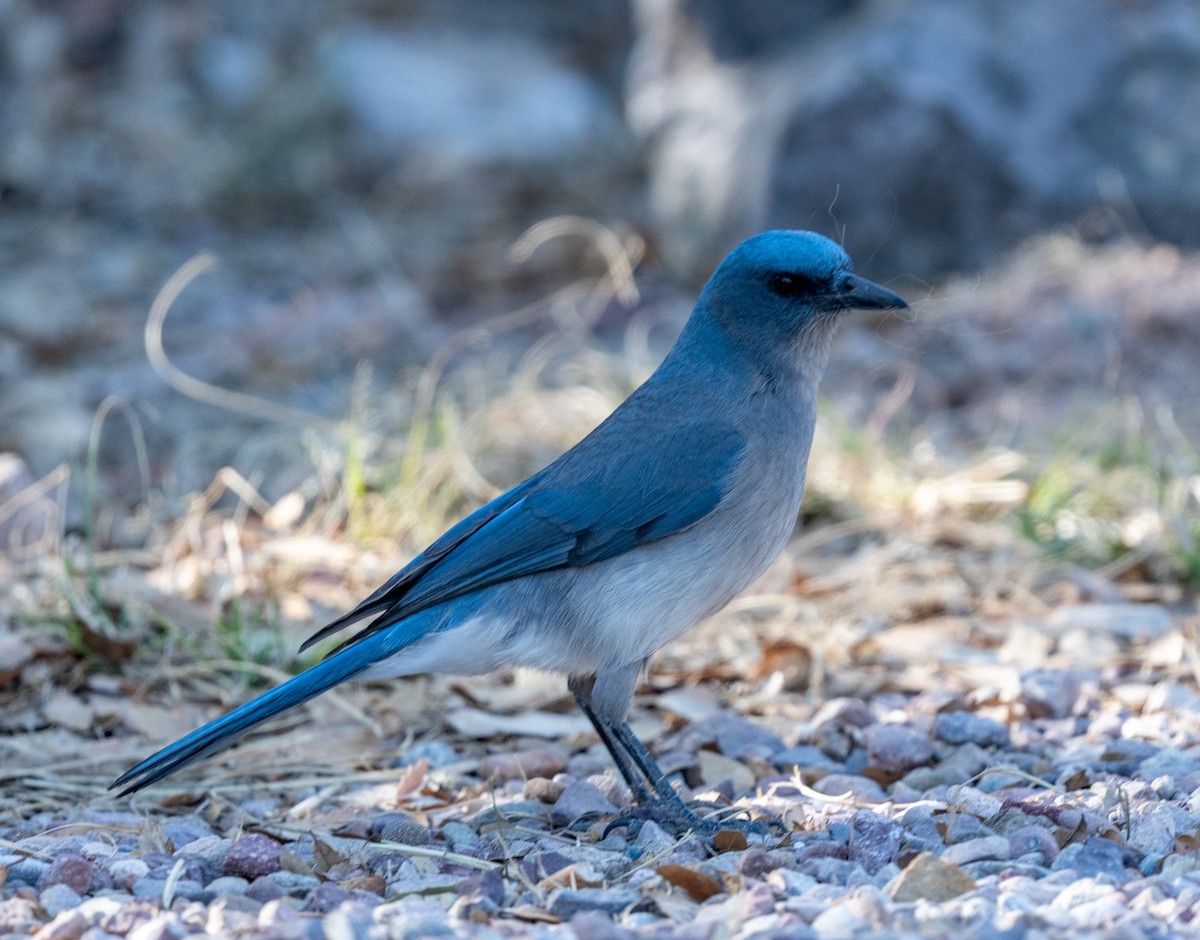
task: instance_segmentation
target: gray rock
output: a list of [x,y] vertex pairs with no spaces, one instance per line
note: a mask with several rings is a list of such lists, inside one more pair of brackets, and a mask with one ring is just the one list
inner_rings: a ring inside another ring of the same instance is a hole
[[423,826],[411,817],[401,813],[387,813],[372,820],[369,831],[372,836],[381,840],[417,846],[429,845],[432,841],[432,836],[427,827]]
[[40,892],[38,901],[51,917],[55,917],[64,910],[72,909],[78,906],[82,900],[80,894],[66,884],[59,883],[50,886]]
[[1176,748],[1163,748],[1142,761],[1138,768],[1138,776],[1145,780],[1153,780],[1163,775],[1179,778],[1200,772],[1200,760],[1184,751]]
[[457,752],[449,743],[439,739],[435,739],[419,743],[406,750],[394,765],[400,767],[411,765],[422,759],[428,760],[431,767],[439,767],[454,763],[460,758]]
[[212,837],[214,834],[210,826],[197,816],[190,815],[186,816],[169,817],[163,821],[162,825],[164,834],[176,848],[193,843],[205,837]]
[[461,880],[458,884],[456,889],[459,895],[466,898],[485,898],[498,907],[504,903],[506,890],[504,880],[496,870],[491,870],[471,875]]
[[617,808],[596,785],[585,780],[578,780],[565,788],[551,811],[551,819],[556,825],[565,826],[586,816],[599,816],[616,815]]
[[905,726],[893,724],[875,724],[866,728],[864,733],[872,766],[887,772],[902,773],[930,762],[934,754],[933,746],[928,736]]
[[258,877],[249,886],[246,891],[246,897],[265,905],[284,897],[288,894],[288,889],[278,881],[273,879],[272,875]]
[[49,868],[50,863],[36,858],[22,858],[21,860],[6,866],[7,883],[22,883],[33,886],[37,885],[45,871]]
[[236,840],[229,847],[223,862],[222,869],[225,874],[242,877],[249,880],[278,871],[280,866],[280,843],[260,833],[251,833]]
[[355,896],[353,892],[332,882],[322,882],[308,894],[304,906],[304,910],[319,913],[328,913],[343,905],[355,901]]
[[215,871],[220,871],[224,864],[231,845],[231,840],[214,835],[206,835],[185,844],[176,850],[176,855],[185,858],[198,858]]
[[[321,883],[318,877],[300,874],[284,870],[279,870],[263,876],[284,890],[287,894],[296,895],[304,894],[317,888]],[[261,900],[257,894],[251,893],[258,882],[257,878],[247,895]]]
[[813,789],[827,795],[841,795],[849,793],[858,798],[873,802],[883,801],[886,795],[880,785],[875,781],[869,778],[856,775],[835,773],[823,777],[813,785]]
[[962,866],[981,860],[1007,860],[1010,855],[1010,840],[1002,836],[984,836],[948,845],[941,855],[942,859]]
[[70,853],[65,853],[55,857],[48,867],[38,876],[37,885],[40,891],[57,884],[65,885],[79,895],[89,892],[95,870],[93,864],[80,856]]
[[864,728],[873,722],[870,707],[860,699],[840,697],[829,700],[814,714],[811,723],[817,729],[829,724],[833,724],[847,727]]
[[452,851],[459,852],[469,849],[480,844],[480,838],[475,830],[463,823],[457,822],[448,822],[441,827],[441,835],[450,847]]
[[843,770],[843,765],[829,757],[818,747],[811,745],[797,745],[777,752],[771,756],[771,760],[776,766],[786,770],[796,766],[802,769],[820,769],[835,772]]
[[964,744],[969,743],[984,747],[1006,747],[1010,742],[1010,735],[1006,726],[995,720],[978,716],[966,711],[940,713],[935,720],[933,731],[934,737],[951,744]]
[[322,920],[322,926],[327,940],[367,940],[373,923],[372,909],[362,901],[349,901],[330,911]]
[[207,885],[207,889],[213,896],[220,897],[226,895],[244,895],[251,884],[246,878],[235,876],[224,876],[213,880]]
[[1098,875],[1108,875],[1122,881],[1126,879],[1126,870],[1123,859],[1123,852],[1120,846],[1110,840],[1099,837],[1089,837],[1085,841],[1065,846],[1051,865],[1052,870],[1057,871],[1071,870],[1082,878]]
[[660,856],[672,849],[676,840],[669,835],[656,823],[652,821],[646,821],[641,827],[634,844],[643,850],[643,854],[649,854],[653,856]]
[[1080,676],[1073,671],[1052,669],[1032,669],[1020,675],[1020,700],[1033,718],[1063,718],[1070,714],[1080,690]]
[[623,812],[630,809],[633,801],[631,791],[627,784],[622,780],[610,773],[592,775],[587,778],[587,782],[592,783],[617,810]]
[[851,823],[853,832],[849,845],[849,859],[861,865],[868,874],[875,875],[889,863],[898,859],[904,830],[900,824],[882,815],[866,810],[860,810],[853,815]]
[[87,919],[89,924],[96,925],[120,911],[126,899],[109,896],[97,896],[81,901],[78,909]]
[[615,915],[635,906],[641,901],[642,895],[636,891],[625,889],[603,888],[582,888],[574,890],[565,889],[558,892],[552,899],[549,906],[550,913],[565,920],[569,920],[577,914],[588,911],[599,911]]
[[1017,828],[1007,834],[1009,845],[1009,857],[1016,859],[1036,856],[1045,865],[1050,866],[1059,854],[1059,845],[1048,829],[1043,826],[1030,825]]
[[[555,850],[576,863],[586,863],[607,879],[615,879],[626,873],[633,864],[629,857],[625,855],[623,851],[603,848],[599,844],[591,845],[581,843],[573,844],[560,843],[552,845]],[[678,843],[677,850],[689,851],[699,845],[699,853],[706,854],[704,845],[698,840],[686,839]]]
[[775,901],[772,891],[766,884],[758,883],[721,900],[715,898],[701,906],[695,917],[695,923],[741,924],[751,919],[773,912]]
[[629,931],[615,924],[610,916],[604,912],[594,910],[577,913],[571,918],[569,926],[575,940],[631,940],[635,935]]

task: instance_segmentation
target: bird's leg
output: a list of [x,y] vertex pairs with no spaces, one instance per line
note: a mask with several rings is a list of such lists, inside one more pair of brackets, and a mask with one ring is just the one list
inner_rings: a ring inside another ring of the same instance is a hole
[[637,804],[636,809],[609,824],[608,829],[626,825],[634,835],[646,819],[652,819],[673,832],[680,833],[690,830],[710,836],[723,829],[738,828],[757,833],[763,830],[762,824],[739,821],[719,821],[700,817],[683,801],[646,747],[635,735],[627,722],[612,722],[605,719],[593,706],[587,691],[573,685],[572,690],[578,704],[596,730],[622,776],[630,787]]
[[675,804],[686,810],[685,805],[663,771],[656,762],[646,746],[635,735],[627,722],[623,721],[612,725],[610,732],[624,751],[639,769],[654,790],[660,801]]
[[618,770],[630,788],[636,802],[641,805],[653,800],[653,795],[638,772],[640,765],[636,768],[631,764],[630,757],[622,748],[612,730],[599,717],[591,705],[590,699],[580,689],[572,689],[578,705],[594,727],[613,760]]

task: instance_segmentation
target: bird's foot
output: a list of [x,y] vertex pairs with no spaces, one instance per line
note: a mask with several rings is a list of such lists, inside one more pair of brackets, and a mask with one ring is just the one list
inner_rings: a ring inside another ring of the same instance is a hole
[[652,821],[665,831],[677,837],[692,832],[710,838],[720,832],[732,830],[748,835],[765,836],[775,833],[782,834],[785,830],[782,824],[776,820],[752,820],[744,818],[719,817],[712,814],[729,809],[715,804],[697,803],[691,805],[704,811],[707,815],[701,815],[682,802],[658,799],[640,804],[618,818],[609,822],[603,832],[604,838],[616,828],[626,828],[630,839],[636,839],[646,822]]

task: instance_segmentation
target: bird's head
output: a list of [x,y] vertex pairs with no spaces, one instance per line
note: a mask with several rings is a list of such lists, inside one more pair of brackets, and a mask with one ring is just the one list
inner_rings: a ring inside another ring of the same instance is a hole
[[899,295],[855,273],[850,258],[838,244],[814,232],[777,229],[759,234],[743,242],[724,259],[703,289],[697,309],[718,326],[730,342],[748,354],[777,366],[791,364],[804,372],[818,374],[824,367],[838,312],[846,308],[897,309],[909,306]]

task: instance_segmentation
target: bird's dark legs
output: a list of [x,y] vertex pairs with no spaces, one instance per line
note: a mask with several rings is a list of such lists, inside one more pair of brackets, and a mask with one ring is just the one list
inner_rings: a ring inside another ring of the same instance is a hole
[[616,734],[596,713],[589,702],[578,690],[574,695],[580,708],[592,724],[612,758],[618,770],[630,788],[636,802],[640,805],[653,800],[653,795],[646,785],[646,781],[637,772],[643,768],[639,762],[636,767],[631,765],[631,756],[622,747]]
[[626,721],[614,722],[602,716],[592,705],[587,689],[578,687],[573,682],[572,689],[579,706],[596,730],[622,776],[630,787],[637,804],[637,809],[610,824],[609,829],[625,823],[636,829],[647,819],[651,819],[676,832],[691,830],[705,834],[712,834],[722,829],[735,828],[758,832],[763,829],[761,824],[742,821],[720,821],[702,818],[686,805],[646,747],[635,735]]

